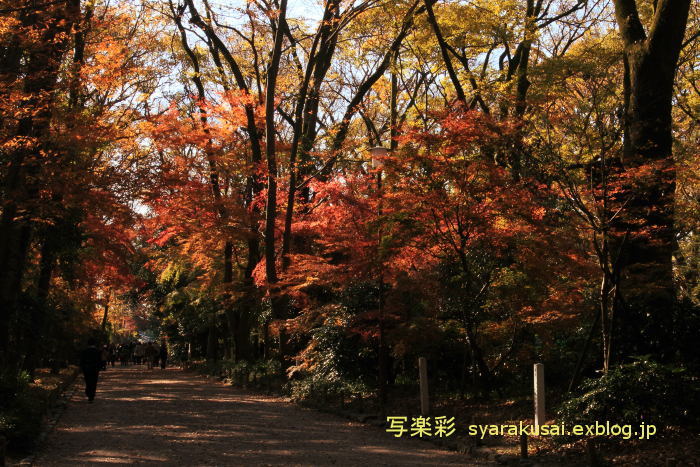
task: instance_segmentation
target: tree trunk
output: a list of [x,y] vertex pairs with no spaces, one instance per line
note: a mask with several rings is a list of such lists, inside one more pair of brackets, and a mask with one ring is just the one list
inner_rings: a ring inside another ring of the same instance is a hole
[[104,333],[106,330],[108,322],[109,305],[108,300],[104,305],[103,317],[101,325],[101,329]]
[[662,358],[672,351],[671,327],[675,298],[672,259],[674,240],[674,205],[675,177],[672,153],[672,104],[674,80],[690,7],[690,0],[660,0],[655,3],[655,12],[647,34],[641,22],[635,0],[615,0],[616,17],[624,45],[625,75],[625,111],[623,163],[632,180],[626,184],[627,202],[619,227],[630,231],[629,240],[624,252],[620,285],[625,294],[627,305],[618,318],[618,327],[626,332],[617,339],[617,351],[622,356],[651,353]]
[[457,99],[462,105],[466,105],[466,96],[460,81],[453,66],[449,53],[447,45],[433,11],[432,4],[435,3],[434,0],[424,0],[424,5],[426,9],[428,21],[437,40],[444,63],[451,81],[455,89]]
[[[286,319],[285,302],[278,294],[277,282],[275,225],[277,214],[277,178],[276,131],[274,119],[275,113],[275,104],[276,82],[279,69],[284,33],[283,24],[286,16],[287,0],[282,0],[279,9],[278,25],[270,64],[268,68],[265,99],[266,123],[266,143],[265,152],[268,172],[267,179],[267,197],[264,234],[266,277],[269,290],[273,317],[277,319]],[[280,328],[279,339],[279,359],[285,367],[286,342],[287,338],[283,328]]]
[[476,342],[476,337],[471,326],[469,324],[466,328],[466,336],[468,345],[469,345],[473,361],[478,369],[479,374],[480,390],[483,396],[487,397],[491,389],[491,372],[483,356],[482,350]]
[[[313,146],[317,134],[318,110],[318,104],[321,86],[330,67],[339,35],[339,22],[340,9],[339,0],[331,0],[326,3],[323,17],[309,54],[303,82],[300,88],[295,109],[294,120],[293,137],[290,151],[289,170],[289,184],[282,242],[282,269],[286,270],[290,266],[289,254],[291,250],[292,232],[292,223],[297,194],[297,180],[302,179],[310,173],[309,160],[309,153]],[[308,200],[307,190],[302,190],[302,200]]]
[[216,314],[212,311],[210,314],[208,326],[206,346],[206,358],[207,362],[214,362],[218,360],[218,339],[216,321]]

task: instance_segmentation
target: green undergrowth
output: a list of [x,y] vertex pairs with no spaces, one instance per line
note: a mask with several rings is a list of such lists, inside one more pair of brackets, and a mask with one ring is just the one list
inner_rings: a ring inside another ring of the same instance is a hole
[[[632,363],[614,368],[606,375],[596,379],[588,379],[582,383],[576,395],[567,400],[561,405],[557,415],[557,420],[568,425],[604,423],[608,421],[615,424],[641,425],[642,423],[659,427],[671,426],[698,427],[700,419],[700,381],[695,377],[688,375],[684,369],[660,364],[641,357]],[[569,438],[562,437],[560,441],[569,441]]]
[[279,362],[271,359],[265,360],[259,360],[251,362],[245,361],[235,361],[226,359],[213,362],[201,361],[196,361],[190,362],[185,366],[189,369],[205,375],[216,377],[234,386],[249,388],[262,389],[269,391],[278,390],[282,387],[283,379]]
[[63,391],[75,378],[78,370],[74,367],[70,367],[53,374],[47,369],[37,370],[33,377],[24,371],[17,374],[5,374],[0,376],[0,435],[6,439],[9,451],[20,454],[28,452],[35,447],[36,442],[42,428],[42,422],[44,417]]

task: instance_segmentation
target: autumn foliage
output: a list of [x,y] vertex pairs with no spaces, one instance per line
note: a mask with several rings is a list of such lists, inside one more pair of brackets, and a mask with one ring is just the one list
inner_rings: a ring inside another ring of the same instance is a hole
[[[384,402],[388,394],[411,386],[417,357],[428,357],[438,392],[489,397],[507,381],[515,393],[524,390],[532,362],[544,361],[556,387],[575,389],[582,376],[596,376],[643,354],[693,369],[698,359],[690,356],[700,303],[697,122],[698,116],[697,32],[678,44],[677,28],[668,31],[669,57],[678,57],[663,84],[668,103],[656,105],[673,125],[650,125],[638,60],[658,60],[657,54],[637,58],[627,29],[614,30],[623,0],[604,5],[565,1],[541,2],[323,0],[306,19],[292,2],[109,2],[68,1],[37,7],[35,3],[0,1],[0,264],[0,364],[13,374],[70,359],[75,346],[90,333],[115,342],[134,337],[167,338],[176,359],[205,360],[211,371],[260,365],[272,369],[300,398],[329,391]],[[641,26],[664,32],[662,17],[697,28],[697,13],[645,8],[633,12]],[[387,149],[386,155],[370,155],[376,145]]]

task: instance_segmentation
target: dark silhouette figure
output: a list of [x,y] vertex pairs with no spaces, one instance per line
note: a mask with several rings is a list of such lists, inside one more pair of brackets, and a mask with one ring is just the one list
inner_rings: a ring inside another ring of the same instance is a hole
[[159,352],[160,361],[160,365],[161,369],[165,369],[168,355],[165,341],[162,341],[161,346]]
[[107,364],[109,356],[109,352],[108,347],[105,343],[101,351],[101,355],[100,370],[106,370],[107,368]]
[[85,392],[89,402],[94,400],[99,372],[102,362],[101,350],[97,348],[97,340],[91,337],[88,341],[88,347],[81,352],[80,361],[80,366],[84,376],[85,382]]
[[115,345],[114,344],[110,344],[108,348],[108,358],[109,362],[112,368],[113,366],[114,368],[117,357],[117,350]]
[[158,350],[154,346],[152,342],[150,342],[146,345],[145,352],[145,358],[148,370],[152,368],[157,365],[158,354]]
[[121,344],[118,349],[119,360],[122,367],[128,366],[131,359],[131,350],[128,344]]

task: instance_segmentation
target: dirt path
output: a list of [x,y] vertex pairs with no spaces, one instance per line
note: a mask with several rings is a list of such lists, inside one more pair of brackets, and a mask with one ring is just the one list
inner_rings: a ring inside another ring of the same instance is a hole
[[177,369],[147,371],[142,368],[112,368],[102,374],[95,403],[88,404],[82,392],[82,385],[74,394],[69,405],[36,461],[37,466],[147,464],[192,466],[199,465],[473,465],[464,455],[438,450],[427,443],[414,439],[396,438],[380,429],[350,422],[335,416],[301,408],[276,398],[248,394]]

